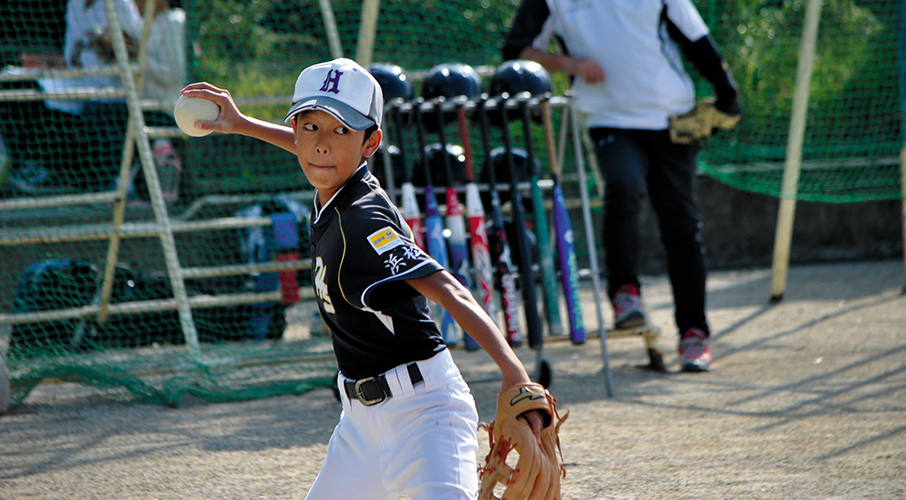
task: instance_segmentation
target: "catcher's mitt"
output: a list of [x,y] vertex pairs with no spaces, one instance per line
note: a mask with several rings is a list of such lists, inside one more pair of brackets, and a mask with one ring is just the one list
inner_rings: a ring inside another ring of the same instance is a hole
[[[556,399],[540,384],[531,383],[516,385],[498,394],[496,418],[491,424],[481,424],[490,434],[490,451],[480,472],[481,482],[479,500],[561,500],[560,481],[565,475],[565,470],[560,463],[559,428],[568,416],[568,412],[561,418],[556,409]],[[546,414],[545,426],[542,431],[540,448],[528,422],[518,419],[521,414],[537,409]],[[511,467],[505,462],[511,450],[518,452],[519,457],[515,467]],[[495,496],[494,489],[499,482],[505,489],[500,497]]]
[[712,97],[701,101],[690,111],[681,115],[670,118],[669,123],[670,139],[677,144],[692,144],[705,140],[716,130],[729,130],[735,127],[741,120],[741,115],[731,115],[718,110],[714,105],[715,101]]

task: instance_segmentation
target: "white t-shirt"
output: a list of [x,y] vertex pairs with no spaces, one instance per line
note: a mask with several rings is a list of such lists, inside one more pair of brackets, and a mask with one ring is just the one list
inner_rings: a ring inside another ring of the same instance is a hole
[[159,99],[170,102],[170,111],[179,96],[179,92],[187,83],[186,52],[186,35],[185,31],[186,15],[182,9],[174,8],[157,13],[150,27],[146,65],[142,78],[142,97],[150,99]]
[[[94,0],[91,5],[86,7],[86,0],[71,0],[67,3],[64,54],[67,64],[71,63],[77,44],[81,41],[83,45],[87,44],[93,32],[102,31],[107,28],[108,23],[103,0]],[[114,0],[118,20],[123,32],[137,42],[141,39],[143,27],[143,20],[133,0]],[[85,47],[79,54],[78,59],[82,68],[94,68],[101,67],[106,64],[97,53]],[[107,79],[102,81],[110,82],[112,77],[96,77]],[[95,76],[90,79],[84,79],[88,84]]]
[[[68,0],[66,14],[66,29],[64,47],[64,54],[67,65],[71,65],[80,41],[83,48],[76,59],[82,68],[98,68],[106,64],[96,52],[85,47],[93,33],[106,30],[108,23],[103,0],[95,0],[87,7],[87,0]],[[118,87],[122,84],[117,76],[95,76],[82,78],[48,79],[39,81],[43,89],[47,92],[88,87]],[[142,38],[143,20],[133,0],[114,0],[117,16],[123,32],[137,42]],[[83,103],[79,101],[45,101],[48,107],[80,115]]]
[[666,17],[692,42],[709,34],[709,30],[690,0],[546,0],[550,13],[532,45],[536,49],[545,50],[554,34],[562,39],[570,56],[595,59],[605,71],[605,82],[590,85],[578,76],[572,84],[580,110],[586,113],[586,126],[654,130],[667,129],[669,116],[686,112],[694,107],[695,93],[693,82],[683,68],[678,47],[669,37],[662,16],[666,11]]

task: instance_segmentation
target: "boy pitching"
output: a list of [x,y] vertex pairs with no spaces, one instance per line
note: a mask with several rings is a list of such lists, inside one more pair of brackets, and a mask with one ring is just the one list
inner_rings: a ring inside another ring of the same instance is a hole
[[[414,243],[410,230],[397,208],[368,170],[366,161],[381,145],[382,92],[378,83],[363,67],[346,58],[307,67],[298,77],[291,106],[285,118],[292,128],[242,115],[228,91],[206,83],[191,84],[181,91],[185,96],[207,98],[222,108],[216,121],[197,121],[196,127],[257,138],[296,154],[302,171],[316,189],[311,227],[312,267],[318,306],[330,329],[340,372],[338,378],[343,410],[329,442],[327,455],[307,499],[353,498],[383,500],[406,495],[413,499],[476,499],[478,492],[477,461],[477,413],[474,401],[435,324],[428,315],[426,297],[441,305],[491,355],[503,374],[502,389],[530,381],[528,374],[492,321],[462,285]],[[542,415],[535,411],[524,415],[538,438],[542,427]]]

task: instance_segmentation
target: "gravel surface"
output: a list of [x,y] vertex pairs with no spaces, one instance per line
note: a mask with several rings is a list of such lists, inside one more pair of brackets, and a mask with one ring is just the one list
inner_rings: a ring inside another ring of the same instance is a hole
[[[570,416],[562,428],[562,449],[567,475],[562,487],[564,499],[724,499],[729,498],[890,499],[906,497],[906,296],[899,294],[905,278],[902,260],[798,267],[791,268],[785,298],[777,305],[768,304],[770,271],[762,269],[712,273],[709,278],[709,317],[713,331],[714,371],[700,374],[678,374],[670,288],[665,276],[646,277],[643,290],[654,321],[663,327],[661,342],[671,374],[650,373],[641,339],[612,339],[607,342],[615,396],[607,397],[600,340],[594,339],[579,347],[566,342],[547,342],[542,355],[554,368],[553,393]],[[318,469],[340,408],[330,390],[316,390],[304,395],[217,405],[187,397],[179,408],[128,404],[109,399],[94,389],[70,384],[46,384],[38,387],[17,410],[0,418],[0,499],[183,499],[187,498],[266,499],[302,499]],[[453,354],[474,391],[482,420],[492,419],[498,382],[485,380],[495,372],[488,355],[455,350]],[[590,283],[586,283],[584,312],[587,324],[597,324]],[[529,368],[536,366],[537,352],[521,347],[517,352]]]

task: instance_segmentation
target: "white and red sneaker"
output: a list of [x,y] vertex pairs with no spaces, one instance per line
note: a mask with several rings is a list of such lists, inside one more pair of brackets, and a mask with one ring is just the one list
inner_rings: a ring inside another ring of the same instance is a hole
[[615,317],[614,326],[616,330],[636,328],[643,326],[648,322],[642,309],[640,293],[636,286],[629,284],[618,289],[612,302]]
[[697,372],[710,371],[711,355],[711,350],[709,345],[707,336],[700,330],[696,328],[691,328],[686,331],[681,340],[679,346],[678,351],[681,357],[681,369],[685,372]]

